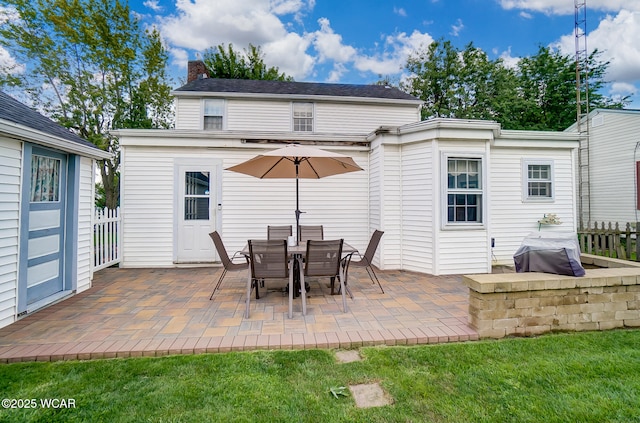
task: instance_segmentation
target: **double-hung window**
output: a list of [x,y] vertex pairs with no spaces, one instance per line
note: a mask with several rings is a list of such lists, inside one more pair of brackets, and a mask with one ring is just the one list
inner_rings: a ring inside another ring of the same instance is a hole
[[296,132],[313,132],[314,108],[314,103],[309,103],[293,102],[293,130]]
[[523,179],[524,183],[523,192],[523,197],[525,201],[551,201],[554,199],[553,164],[552,160],[523,160]]
[[204,125],[204,130],[223,130],[224,110],[224,100],[220,99],[204,99],[204,117],[203,121]]
[[447,181],[445,197],[446,197],[446,220],[445,225],[468,224],[479,224],[483,223],[483,185],[482,158],[472,157],[460,157],[448,156],[446,159],[446,175]]

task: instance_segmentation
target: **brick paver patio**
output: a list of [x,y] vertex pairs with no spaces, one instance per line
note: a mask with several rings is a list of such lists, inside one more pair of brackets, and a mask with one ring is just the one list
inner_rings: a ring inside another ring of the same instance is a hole
[[[349,283],[355,299],[348,298],[348,312],[343,314],[341,295],[331,296],[327,280],[311,280],[307,316],[302,316],[300,298],[294,303],[294,319],[287,318],[288,298],[282,292],[261,290],[262,297],[258,300],[252,295],[250,319],[244,319],[246,272],[229,273],[212,301],[208,299],[222,268],[215,267],[172,269],[127,269],[109,268],[95,273],[92,288],[24,318],[0,330],[0,362],[64,360],[225,352],[261,349],[354,348],[361,346],[419,344],[478,340],[478,333],[468,326],[468,291],[458,276],[434,276],[402,271],[379,271],[378,275],[385,290],[384,294],[372,283],[364,269],[350,270]],[[279,288],[277,281],[267,281],[267,288]]]

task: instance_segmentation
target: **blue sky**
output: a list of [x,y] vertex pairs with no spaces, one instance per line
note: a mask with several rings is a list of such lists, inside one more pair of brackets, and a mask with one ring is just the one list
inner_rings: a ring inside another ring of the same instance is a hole
[[[129,0],[130,7],[145,25],[159,28],[171,55],[170,61],[175,88],[185,81],[187,62],[209,47],[231,43],[238,49],[246,48],[249,42],[262,47],[266,62],[300,81],[351,83],[373,83],[382,75],[397,83],[405,76],[402,70],[408,56],[440,38],[448,39],[461,50],[469,41],[486,51],[491,58],[502,57],[506,63],[513,63],[519,58],[536,53],[540,45],[555,45],[564,53],[573,55],[575,51],[574,22],[574,0]],[[640,0],[587,0],[587,14],[588,50],[598,48],[611,63],[607,77],[610,82],[604,95],[632,95],[632,108],[640,107]],[[0,50],[0,61],[7,60]]]
[[[510,64],[519,58],[536,53],[540,45],[551,45],[570,55],[575,52],[574,21],[574,0],[284,0],[135,0],[129,4],[146,25],[155,25],[160,29],[171,53],[171,62],[177,85],[184,81],[187,61],[197,58],[197,53],[222,43],[231,43],[240,50],[251,43],[262,47],[267,64],[276,66],[299,81],[351,83],[373,83],[382,75],[396,82],[405,77],[402,68],[408,56],[440,38],[449,40],[462,49],[469,41],[486,51],[491,58],[501,57]],[[606,96],[632,95],[632,107],[640,108],[640,49],[640,0],[587,0],[587,50],[597,48],[604,52],[603,59],[611,61]]]

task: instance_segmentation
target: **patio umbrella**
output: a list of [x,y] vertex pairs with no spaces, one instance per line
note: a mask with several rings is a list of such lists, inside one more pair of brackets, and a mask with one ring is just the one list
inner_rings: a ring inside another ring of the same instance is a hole
[[289,144],[284,147],[264,153],[244,162],[226,169],[260,178],[295,178],[296,182],[296,237],[298,233],[300,212],[299,205],[299,178],[317,179],[339,174],[362,170],[351,157],[337,153],[331,152],[313,147],[296,144]]

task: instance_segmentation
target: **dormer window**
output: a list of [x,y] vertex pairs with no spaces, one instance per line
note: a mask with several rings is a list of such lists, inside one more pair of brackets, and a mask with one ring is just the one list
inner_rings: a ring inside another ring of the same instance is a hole
[[293,130],[296,132],[313,132],[313,121],[314,107],[313,103],[305,103],[293,102]]
[[204,125],[204,130],[223,130],[224,104],[224,100],[220,99],[204,99],[204,117],[203,121]]

